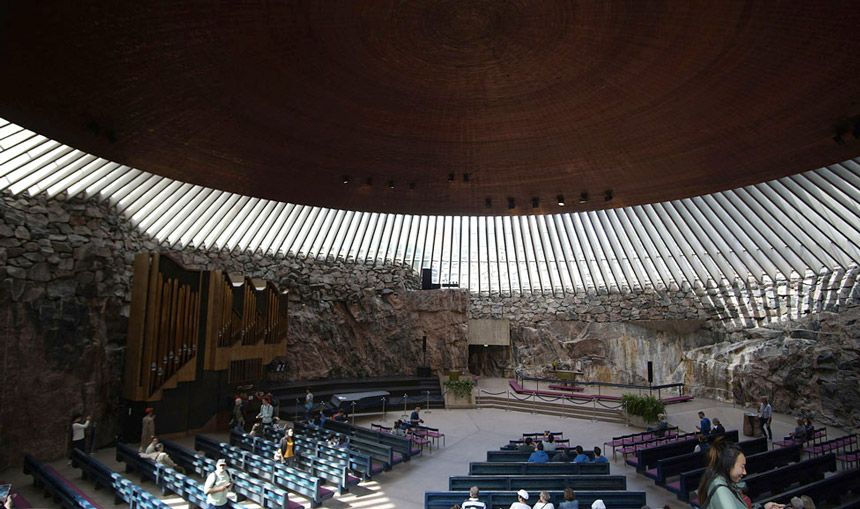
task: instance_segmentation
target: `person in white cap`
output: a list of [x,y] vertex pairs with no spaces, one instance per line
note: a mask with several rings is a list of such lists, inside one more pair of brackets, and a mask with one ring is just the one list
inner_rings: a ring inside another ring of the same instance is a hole
[[529,495],[527,491],[521,489],[517,493],[518,501],[513,503],[510,507],[510,509],[531,509],[531,507],[525,503],[528,499]]
[[592,504],[591,508],[594,509],[606,509],[606,507],[604,503],[601,499],[596,499]]
[[227,492],[232,486],[232,479],[226,468],[226,460],[222,458],[216,461],[216,470],[208,475],[204,485],[204,493],[207,497],[207,509],[214,509],[224,506],[228,503]]

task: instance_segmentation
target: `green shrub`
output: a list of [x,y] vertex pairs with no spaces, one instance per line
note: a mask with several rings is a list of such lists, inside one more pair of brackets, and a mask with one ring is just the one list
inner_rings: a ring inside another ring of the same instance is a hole
[[471,404],[472,398],[471,400],[472,390],[476,384],[472,378],[468,378],[461,380],[450,380],[442,382],[446,388],[454,393],[454,395],[460,398],[468,398],[468,400]]
[[652,396],[642,396],[634,394],[624,394],[621,401],[625,409],[630,415],[634,415],[642,417],[647,422],[656,422],[658,414],[665,413],[666,403]]

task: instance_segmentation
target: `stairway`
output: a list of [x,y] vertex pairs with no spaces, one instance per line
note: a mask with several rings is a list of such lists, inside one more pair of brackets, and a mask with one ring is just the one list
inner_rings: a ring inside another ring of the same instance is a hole
[[574,404],[564,400],[548,402],[543,401],[539,398],[518,399],[514,397],[488,395],[480,392],[476,398],[476,404],[478,408],[494,408],[512,411],[532,413],[579,419],[626,424],[625,417],[620,409],[607,409],[599,403]]

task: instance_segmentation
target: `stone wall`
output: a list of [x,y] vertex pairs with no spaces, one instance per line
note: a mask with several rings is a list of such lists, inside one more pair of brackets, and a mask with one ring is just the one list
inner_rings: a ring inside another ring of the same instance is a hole
[[657,382],[684,381],[695,395],[749,400],[764,392],[773,398],[776,411],[791,412],[807,411],[824,421],[851,427],[857,422],[860,399],[858,384],[858,270],[836,271],[785,282],[755,284],[746,280],[710,289],[641,290],[622,293],[592,293],[561,296],[476,297],[465,290],[412,291],[420,287],[420,277],[409,266],[352,264],[337,260],[320,260],[212,250],[180,249],[152,242],[104,205],[91,200],[36,197],[0,196],[0,324],[3,341],[0,368],[0,467],[19,463],[25,449],[46,460],[62,455],[67,444],[67,424],[72,412],[92,413],[98,423],[98,443],[112,440],[121,411],[121,386],[134,254],[146,251],[168,252],[189,268],[225,270],[271,281],[290,290],[289,337],[285,352],[290,380],[413,373],[422,362],[421,336],[428,337],[427,363],[437,372],[466,367],[469,318],[505,318],[511,321],[514,367],[540,375],[555,360],[583,370],[589,380],[641,383],[648,359],[654,361]]

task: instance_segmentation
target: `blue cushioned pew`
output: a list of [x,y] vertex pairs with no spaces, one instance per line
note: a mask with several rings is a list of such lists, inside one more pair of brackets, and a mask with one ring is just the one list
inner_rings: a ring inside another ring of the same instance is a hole
[[34,480],[34,484],[41,487],[45,490],[46,496],[50,496],[55,502],[65,508],[88,509],[101,509],[99,507],[83,496],[65,479],[50,467],[39,462],[35,458],[29,454],[25,454],[24,461],[23,471],[25,475],[31,475]]
[[[349,437],[350,449],[353,449],[375,460],[382,465],[382,470],[389,470],[394,466],[404,461],[404,456],[394,451],[391,446],[363,439],[343,433]],[[316,427],[303,423],[295,423],[295,430],[296,434],[313,438],[319,440],[325,440],[328,435],[335,432],[320,429]],[[375,468],[373,472],[379,472]]]
[[529,491],[562,491],[567,488],[577,490],[596,491],[619,490],[623,491],[627,489],[626,476],[622,475],[588,475],[574,476],[568,475],[550,476],[536,476],[522,475],[506,476],[499,475],[495,476],[449,476],[449,491],[467,491],[473,486],[477,486],[480,490],[491,491],[515,491],[519,489],[525,489]]
[[262,457],[234,446],[224,443],[198,433],[195,437],[195,449],[202,451],[211,458],[223,458],[233,467],[253,474],[277,486],[304,496],[309,499],[312,507],[317,507],[324,501],[333,497],[334,491],[322,486],[320,478],[276,462],[271,459]]
[[[593,502],[598,499],[603,501],[607,509],[641,509],[646,503],[646,493],[641,491],[636,492],[624,491],[584,491],[575,493],[581,507],[590,507]],[[469,491],[448,491],[444,492],[425,492],[425,509],[448,509],[455,504],[460,504],[469,497]],[[479,499],[486,503],[487,509],[508,509],[517,499],[516,491],[490,491],[481,493]],[[550,491],[549,493],[554,502],[557,503],[563,500],[563,491]],[[536,493],[532,493],[529,500],[531,502],[533,496],[536,500]]]
[[97,489],[103,487],[112,491],[114,495],[114,505],[124,501],[131,507],[145,509],[170,509],[170,506],[124,477],[117,473],[86,453],[78,449],[73,449],[73,466],[82,469],[82,478],[92,480],[95,484]]
[[497,462],[471,462],[469,468],[469,475],[590,475],[606,475],[610,473],[610,463],[578,463],[558,462],[538,463],[516,462],[507,463]]
[[[206,507],[206,496],[203,491],[203,485],[172,469],[149,459],[140,457],[138,450],[118,442],[116,449],[116,460],[125,463],[127,472],[137,471],[142,479],[149,479],[162,489],[162,493],[166,494],[171,492],[176,494],[193,505],[200,507]],[[224,509],[245,509],[243,505],[229,499]]]

